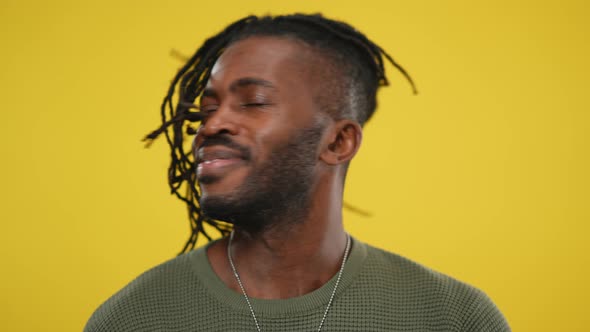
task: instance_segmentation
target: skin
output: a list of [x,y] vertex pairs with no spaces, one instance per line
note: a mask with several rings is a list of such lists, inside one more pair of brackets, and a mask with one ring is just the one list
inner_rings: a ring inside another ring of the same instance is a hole
[[[317,51],[299,41],[276,37],[250,37],[232,44],[216,62],[201,103],[202,111],[209,114],[199,129],[193,145],[199,166],[197,172],[203,199],[240,199],[232,196],[255,170],[269,160],[271,153],[294,137],[304,129],[319,123],[323,129],[316,151],[312,151],[314,164],[310,173],[309,203],[301,207],[299,211],[277,211],[270,226],[257,231],[236,225],[232,251],[234,261],[249,297],[265,299],[284,299],[303,295],[320,287],[336,274],[340,266],[346,242],[346,236],[342,223],[342,196],[347,163],[354,157],[361,143],[362,131],[358,123],[347,119],[335,120],[320,110],[313,96],[330,92],[330,88],[322,85],[326,58],[319,56]],[[226,285],[237,292],[242,293],[228,263],[226,238],[209,247],[207,254],[214,271]],[[222,135],[247,152],[248,157],[225,145],[207,145],[202,143]]]

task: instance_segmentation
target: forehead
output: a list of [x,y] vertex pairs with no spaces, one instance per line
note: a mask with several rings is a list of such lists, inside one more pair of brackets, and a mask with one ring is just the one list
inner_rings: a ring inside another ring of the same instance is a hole
[[310,79],[312,49],[302,42],[287,38],[275,37],[250,37],[231,44],[221,55],[212,68],[209,86],[215,83],[247,77],[261,78],[270,81],[278,86],[289,85]]

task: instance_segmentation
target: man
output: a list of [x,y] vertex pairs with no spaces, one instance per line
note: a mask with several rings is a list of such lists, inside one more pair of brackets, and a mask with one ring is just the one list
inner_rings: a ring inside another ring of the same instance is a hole
[[[169,174],[171,190],[188,204],[193,233],[181,255],[143,274],[103,304],[87,322],[86,331],[466,331],[508,331],[509,327],[500,313],[483,292],[396,255],[379,250],[350,237],[342,226],[342,197],[348,165],[361,144],[362,126],[375,111],[378,86],[387,84],[383,63],[383,56],[409,77],[383,50],[347,24],[312,15],[298,15],[271,17],[249,17],[234,23],[219,34],[207,40],[176,76],[162,106],[163,125],[147,137],[151,140],[164,132],[172,149],[172,161]],[[207,235],[212,228],[228,236],[193,251],[198,234]],[[184,150],[185,131],[196,135],[190,153]],[[185,123],[201,121],[197,132]],[[173,104],[177,89],[179,102]]]

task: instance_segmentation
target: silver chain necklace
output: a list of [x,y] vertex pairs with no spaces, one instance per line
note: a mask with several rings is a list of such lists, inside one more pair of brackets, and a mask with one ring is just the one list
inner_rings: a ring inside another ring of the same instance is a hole
[[[227,253],[230,264],[234,275],[237,281],[247,303],[256,326],[258,332],[261,332],[261,329],[248,296],[242,283],[234,264],[231,253],[231,244],[234,236],[234,232],[232,231],[229,238],[227,249]],[[347,239],[346,246],[340,269],[337,278],[336,283],[332,292],[327,306],[317,331],[320,332],[332,303],[338,286],[342,276],[346,260],[347,260],[350,248],[351,242],[350,235],[347,234]]]

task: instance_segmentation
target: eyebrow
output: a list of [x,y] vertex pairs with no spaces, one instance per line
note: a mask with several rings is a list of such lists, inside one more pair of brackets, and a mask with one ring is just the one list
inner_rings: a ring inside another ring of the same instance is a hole
[[[244,77],[232,82],[229,88],[230,92],[236,92],[240,88],[254,85],[255,86],[259,86],[273,89],[277,89],[276,86],[269,81],[263,79],[252,77]],[[204,97],[214,97],[218,95],[214,90],[210,88],[206,88],[201,95]]]
[[238,88],[246,87],[252,85],[265,87],[275,89],[277,88],[269,81],[262,79],[251,77],[245,77],[237,80],[232,83],[229,88],[231,92],[235,92]]

